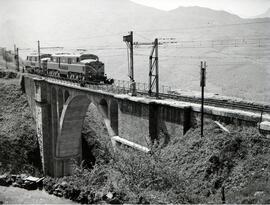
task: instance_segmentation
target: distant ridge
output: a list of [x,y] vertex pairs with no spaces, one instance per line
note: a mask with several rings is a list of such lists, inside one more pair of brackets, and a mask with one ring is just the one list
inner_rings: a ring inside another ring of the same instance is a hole
[[222,10],[215,10],[208,8],[196,6],[191,6],[193,7],[179,7],[173,10],[169,11],[170,14],[180,19],[182,18],[186,23],[189,22],[193,24],[208,24],[215,23],[221,24],[230,23],[234,23],[242,21],[243,19],[238,16]]
[[257,18],[270,18],[270,7],[266,12],[260,15],[254,17]]
[[222,10],[218,10],[205,7],[195,6],[190,6],[186,7],[182,6],[179,6],[178,8],[168,11],[171,12],[196,12],[192,14],[197,14],[198,11],[200,14],[217,15],[222,15],[228,17],[230,17],[236,19],[241,19],[238,15]]
[[[34,1],[24,0],[20,0],[20,5],[15,8],[19,11],[13,10],[8,10],[4,7],[0,7],[0,13],[4,14],[0,17],[0,26],[2,29],[0,35],[0,45],[9,42],[26,45],[24,43],[33,44],[37,37],[44,42],[55,41],[59,41],[70,37],[79,39],[82,37],[104,35],[104,33],[115,33],[133,30],[143,30],[169,28],[173,29],[181,27],[199,26],[209,24],[219,24],[238,23],[245,20],[237,16],[224,11],[219,11],[201,7],[182,7],[169,11],[165,11],[141,5],[128,0],[93,0],[85,1],[83,5],[74,0],[70,0],[63,4],[61,0]],[[67,43],[79,46],[80,41],[77,43],[73,41]],[[87,42],[91,43],[99,44],[96,40]],[[9,2],[5,4],[9,7]],[[10,2],[10,7],[13,5]],[[108,41],[111,41],[111,37]]]

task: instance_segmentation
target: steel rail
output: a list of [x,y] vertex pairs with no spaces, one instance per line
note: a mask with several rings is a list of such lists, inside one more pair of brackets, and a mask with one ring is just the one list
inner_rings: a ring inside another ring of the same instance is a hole
[[[217,99],[213,99],[205,98],[205,105],[211,106],[215,106],[225,108],[239,109],[245,111],[254,111],[261,112],[270,113],[270,104],[269,106],[267,105],[251,104],[243,102],[229,102],[225,100]],[[200,98],[198,97],[194,97],[184,96],[176,94],[168,94],[160,93],[160,97],[165,98],[177,100],[181,101],[194,103],[199,104],[200,104]],[[139,92],[142,94],[148,94],[145,92]]]

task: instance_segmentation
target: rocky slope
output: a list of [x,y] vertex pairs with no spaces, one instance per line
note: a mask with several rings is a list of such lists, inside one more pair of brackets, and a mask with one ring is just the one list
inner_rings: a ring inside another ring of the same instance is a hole
[[1,72],[0,76],[3,77],[5,76],[6,79],[0,78],[0,128],[0,172],[9,172],[15,174],[24,172],[36,175],[40,175],[41,164],[39,150],[36,137],[35,130],[35,125],[28,106],[26,97],[23,94],[18,84],[18,79],[8,79],[14,77],[15,75],[11,73],[9,74],[4,74]]

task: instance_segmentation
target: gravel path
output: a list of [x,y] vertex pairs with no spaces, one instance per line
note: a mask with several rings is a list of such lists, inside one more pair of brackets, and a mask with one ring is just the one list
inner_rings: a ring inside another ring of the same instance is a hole
[[33,191],[29,191],[24,189],[12,187],[6,187],[0,186],[0,204],[50,204],[76,204],[75,202],[62,198],[57,197],[53,195],[50,195],[44,191],[35,190]]

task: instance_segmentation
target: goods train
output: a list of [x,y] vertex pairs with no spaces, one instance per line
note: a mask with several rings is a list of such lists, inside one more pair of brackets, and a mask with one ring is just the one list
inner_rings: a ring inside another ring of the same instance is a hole
[[60,53],[54,54],[40,54],[40,63],[38,54],[32,54],[28,56],[25,62],[25,68],[27,72],[41,75],[46,76],[52,76],[68,78],[68,79],[82,81],[84,82],[97,83],[113,84],[113,79],[108,79],[104,71],[104,64],[99,60],[98,56],[91,54],[82,54]]

